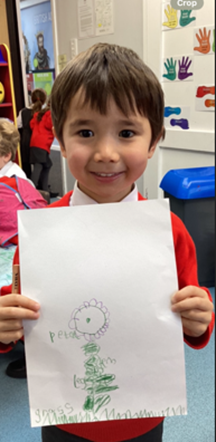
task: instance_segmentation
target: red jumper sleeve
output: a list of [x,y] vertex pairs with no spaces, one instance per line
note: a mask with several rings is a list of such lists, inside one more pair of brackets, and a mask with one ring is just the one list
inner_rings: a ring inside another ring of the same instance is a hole
[[[190,235],[185,227],[183,223],[175,214],[171,213],[171,217],[173,233],[176,261],[177,270],[178,278],[179,290],[187,286],[191,285],[199,287],[197,269],[197,262],[196,251],[194,243]],[[214,318],[215,316],[213,311],[212,315],[212,319],[205,333],[201,336],[197,338],[190,337],[185,335],[184,338],[185,342],[191,347],[195,349],[201,349],[206,346],[210,339],[214,326]],[[212,303],[212,298],[209,290],[205,287],[200,287],[207,292],[209,298]]]

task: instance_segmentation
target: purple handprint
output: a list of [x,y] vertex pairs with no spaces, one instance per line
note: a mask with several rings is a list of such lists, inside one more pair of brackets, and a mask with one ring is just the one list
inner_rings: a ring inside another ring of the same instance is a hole
[[181,118],[183,119],[172,119],[170,120],[170,124],[173,126],[179,126],[183,129],[186,130],[184,129],[189,129],[189,123],[187,119]]
[[192,62],[192,60],[189,61],[189,57],[185,58],[183,55],[182,59],[181,64],[179,59],[178,61],[179,67],[178,78],[179,80],[183,80],[194,74],[192,73],[188,73],[188,70]]

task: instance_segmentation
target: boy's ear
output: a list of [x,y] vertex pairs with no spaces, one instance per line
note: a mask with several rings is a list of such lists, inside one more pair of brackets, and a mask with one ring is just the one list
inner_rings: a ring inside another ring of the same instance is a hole
[[11,161],[12,155],[12,154],[10,151],[9,153],[4,155],[4,160],[5,158],[6,163],[10,161]]
[[158,136],[156,140],[149,150],[148,155],[148,159],[152,158],[153,155],[156,149],[157,145],[161,138],[162,138],[162,140],[164,139],[165,135],[165,128],[163,127],[161,132],[159,136]]
[[57,139],[59,143],[62,156],[66,158],[66,151],[63,144],[62,143],[57,136],[54,126],[53,125],[52,130],[53,134],[56,139]]
[[152,158],[153,155],[156,149],[157,145],[157,141],[158,143],[157,139],[154,144],[153,144],[149,150],[148,155],[148,159]]

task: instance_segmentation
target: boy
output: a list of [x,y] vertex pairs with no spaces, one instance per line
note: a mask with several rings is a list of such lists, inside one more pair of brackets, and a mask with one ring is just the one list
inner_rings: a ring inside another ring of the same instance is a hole
[[15,160],[18,144],[20,140],[20,135],[14,124],[6,119],[0,119],[0,177],[6,176],[11,177],[14,175],[24,179],[28,179],[24,171],[17,164],[13,162]]
[[[69,192],[59,201],[53,204],[52,207],[88,204],[122,202],[143,200],[134,183],[143,173],[149,160],[153,155],[158,141],[164,134],[163,124],[164,102],[161,86],[153,73],[132,50],[113,45],[99,43],[77,57],[67,65],[57,78],[52,89],[51,100],[52,118],[54,125],[54,133],[60,144],[62,155],[66,158],[70,171],[77,181],[73,192]],[[172,296],[172,310],[181,314],[185,340],[192,348],[201,348],[207,344],[213,328],[213,306],[210,294],[207,289],[198,286],[195,248],[191,238],[180,220],[172,213],[172,224],[179,284],[179,291]],[[163,418],[138,419],[65,425],[54,427],[46,427],[42,428],[43,442],[71,441],[118,442],[127,440],[145,442],[162,442],[162,432]],[[5,349],[10,348],[10,343],[21,338],[23,334],[22,319],[37,319],[39,315],[39,305],[27,297],[12,294],[8,288],[0,300],[0,341]],[[13,262],[18,263],[18,251]]]

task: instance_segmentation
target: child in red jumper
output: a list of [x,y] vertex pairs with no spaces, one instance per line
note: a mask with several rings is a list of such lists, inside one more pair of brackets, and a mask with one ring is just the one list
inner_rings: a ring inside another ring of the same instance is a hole
[[48,102],[47,106],[41,109],[40,112],[35,113],[30,123],[30,127],[32,132],[30,143],[30,163],[34,165],[33,171],[31,175],[31,179],[37,188],[40,181],[41,190],[49,192],[48,180],[49,176],[50,169],[52,166],[52,162],[50,158],[50,151],[54,138],[52,127],[53,127],[50,108],[50,103]]
[[[154,154],[158,140],[164,136],[163,120],[164,110],[164,102],[163,93],[159,82],[153,73],[132,50],[114,45],[99,43],[78,56],[69,63],[56,79],[52,90],[51,99],[52,119],[54,126],[54,132],[59,141],[62,154],[66,159],[71,173],[77,180],[74,190],[49,207],[72,206],[79,204],[107,203],[144,200],[137,190],[135,182],[144,172],[148,161]],[[171,309],[181,315],[185,342],[190,346],[198,349],[204,347],[209,341],[214,321],[212,300],[208,289],[198,287],[196,255],[194,244],[184,225],[177,216],[171,214],[174,244],[178,277],[179,289],[172,297]],[[104,442],[136,441],[143,442],[162,442],[163,417],[73,424],[43,427],[42,432],[43,442],[79,442],[83,441]],[[11,347],[11,342],[21,338],[23,334],[22,319],[36,320],[39,316],[39,305],[28,297],[11,294],[11,288],[5,288],[0,299],[0,333],[1,351],[8,351]],[[19,263],[18,250],[13,263]]]

